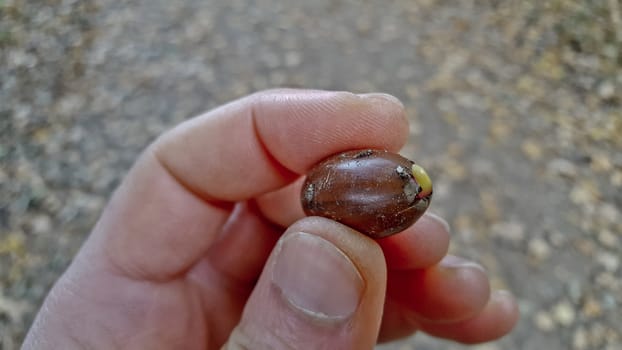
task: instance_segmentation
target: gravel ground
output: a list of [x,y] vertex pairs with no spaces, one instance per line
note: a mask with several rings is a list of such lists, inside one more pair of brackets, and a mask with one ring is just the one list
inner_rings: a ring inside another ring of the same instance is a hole
[[[211,1],[0,0],[0,349],[17,349],[46,291],[71,260],[113,190],[141,149],[162,131],[197,113],[257,90],[277,86],[349,90],[357,92],[382,91],[396,95],[406,104],[412,124],[410,141],[403,153],[426,165],[436,184],[432,210],[449,218],[453,231],[452,252],[478,261],[492,273],[494,288],[508,288],[518,296],[523,317],[513,334],[475,349],[622,349],[622,273],[620,252],[622,245],[622,23],[619,0],[591,2],[555,0],[547,1],[300,1],[245,0]],[[381,349],[460,349],[464,346],[419,335]]]

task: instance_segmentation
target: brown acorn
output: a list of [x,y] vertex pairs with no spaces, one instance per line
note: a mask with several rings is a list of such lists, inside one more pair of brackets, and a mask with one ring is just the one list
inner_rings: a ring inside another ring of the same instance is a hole
[[373,238],[382,238],[402,231],[413,224],[421,217],[430,204],[432,193],[432,182],[423,168],[398,154],[380,150],[363,150],[349,151],[332,156],[322,161],[311,169],[302,188],[301,199],[304,211],[308,215],[327,217],[351,227]]

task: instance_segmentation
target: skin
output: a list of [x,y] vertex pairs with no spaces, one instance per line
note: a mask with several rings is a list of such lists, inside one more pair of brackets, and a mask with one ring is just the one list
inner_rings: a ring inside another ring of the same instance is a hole
[[[334,221],[321,218],[304,218],[299,202],[301,176],[318,161],[334,153],[352,149],[375,148],[397,152],[406,141],[408,127],[403,107],[395,98],[382,94],[356,95],[344,92],[278,90],[262,92],[239,100],[188,121],[167,132],[146,149],[112,197],[96,226],[69,268],[52,288],[24,342],[23,349],[62,348],[144,349],[291,348],[372,348],[377,341],[390,341],[419,331],[465,343],[477,343],[499,338],[510,331],[518,319],[516,303],[508,292],[491,292],[486,273],[478,264],[448,256],[449,228],[443,220],[428,213],[403,233],[376,241]],[[278,238],[297,232],[304,232],[335,246],[355,267],[363,281],[359,304],[344,323],[327,323],[302,314],[280,299],[270,281]]]

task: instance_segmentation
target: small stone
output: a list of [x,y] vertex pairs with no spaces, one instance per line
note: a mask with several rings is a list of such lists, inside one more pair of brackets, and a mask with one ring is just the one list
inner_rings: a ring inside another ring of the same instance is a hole
[[619,241],[618,237],[609,230],[603,229],[605,230],[601,230],[598,234],[598,241],[604,246],[608,248],[614,248],[618,246],[619,242]]
[[536,142],[534,140],[530,140],[528,139],[523,142],[521,146],[521,149],[523,152],[527,157],[529,159],[533,161],[540,159],[542,156],[542,149],[540,145]]
[[548,244],[544,239],[540,238],[534,238],[529,241],[528,246],[528,252],[531,258],[538,262],[540,262],[547,259],[550,255],[551,250]]
[[496,141],[501,141],[505,140],[512,131],[512,129],[505,120],[500,120],[494,119],[490,124],[489,129],[489,133],[492,139]]
[[596,261],[608,271],[611,272],[615,272],[619,268],[620,262],[619,256],[608,252],[599,252],[596,257]]
[[406,94],[409,98],[413,100],[418,98],[420,94],[420,86],[413,84],[407,84],[405,90]]
[[461,180],[465,178],[467,174],[466,170],[462,163],[448,157],[447,161],[443,162],[444,171],[452,180],[457,181]]
[[601,323],[592,323],[589,328],[588,335],[588,341],[592,349],[600,349],[606,338],[609,328],[605,325]]
[[460,121],[461,123],[460,117],[456,111],[452,110],[451,110],[444,113],[443,114],[443,121],[453,128],[457,128],[460,127]]
[[557,158],[550,161],[547,168],[549,172],[555,175],[570,178],[575,178],[577,175],[577,170],[575,165],[571,162],[565,159],[561,158]]
[[598,211],[599,216],[607,225],[619,222],[621,216],[619,211],[616,206],[610,203],[604,203],[599,206]]
[[543,311],[539,311],[541,312],[536,313],[534,317],[534,323],[538,329],[544,332],[550,332],[554,330],[555,328],[555,323],[551,316],[547,313]]
[[615,87],[610,81],[606,81],[602,83],[601,83],[598,88],[598,94],[601,98],[605,99],[609,99],[615,96]]
[[26,248],[25,247],[25,236],[20,232],[13,232],[0,239],[0,254],[7,254],[7,253],[20,255],[24,253]]
[[575,311],[573,307],[568,301],[563,301],[554,306],[552,311],[554,320],[559,324],[563,326],[567,327],[573,324],[575,320]]
[[[411,121],[409,125],[409,132],[411,136],[416,135],[421,135],[422,131],[422,127],[421,123],[415,120],[416,121]],[[407,107],[407,111],[408,115],[414,115],[415,113],[413,110]],[[408,111],[412,111],[409,114]]]
[[612,173],[610,177],[610,182],[613,186],[618,187],[622,187],[622,171],[616,171]]
[[620,290],[621,287],[622,289],[622,281],[618,280],[614,275],[608,272],[603,272],[598,274],[597,274],[595,278],[595,281],[598,286],[606,288],[613,291],[614,290]]
[[363,16],[358,18],[357,19],[355,23],[356,30],[361,34],[367,34],[373,27],[373,26],[369,18]]
[[15,300],[7,297],[3,295],[0,290],[0,314],[4,314],[8,316],[9,320],[10,320],[16,323],[21,323],[23,318],[27,312],[31,309],[30,305],[26,302],[19,300]]
[[498,202],[497,198],[492,191],[480,191],[480,203],[484,217],[491,221],[496,221],[501,217],[500,208],[501,207]]
[[7,57],[8,66],[12,68],[24,67],[28,68],[32,68],[36,65],[38,60],[36,56],[23,50],[13,50],[8,52],[8,59]]
[[492,235],[502,238],[502,239],[517,243],[524,241],[525,237],[523,225],[517,222],[501,222],[495,224],[491,227],[491,231]]
[[603,172],[610,171],[612,168],[612,164],[610,159],[610,155],[609,155],[605,153],[599,153],[592,156],[590,166],[593,171],[598,173]]
[[577,183],[573,188],[570,193],[570,198],[572,202],[578,205],[595,203],[598,199],[600,197],[600,193],[596,184],[593,182],[586,180]]
[[574,243],[575,248],[579,251],[582,255],[590,257],[594,255],[596,250],[596,246],[592,240],[582,238],[578,238]]
[[569,280],[566,285],[566,290],[568,295],[570,299],[574,304],[578,304],[583,297],[584,293],[582,280],[578,279],[574,278],[574,279]]
[[588,345],[588,337],[587,332],[582,326],[574,331],[573,339],[572,343],[573,349],[578,350],[580,350],[587,349]]
[[36,234],[44,234],[50,232],[50,231],[52,227],[52,221],[50,217],[46,215],[42,214],[35,216],[30,222],[30,227],[33,233]]
[[617,308],[617,303],[616,298],[613,294],[609,293],[603,293],[601,307],[606,310],[616,310]]
[[600,304],[597,300],[592,297],[588,297],[584,302],[581,311],[583,315],[589,318],[594,318],[600,316],[602,313],[602,308]]
[[48,143],[50,136],[50,132],[49,128],[41,127],[34,131],[32,135],[32,139],[37,143],[40,144],[44,144]]
[[473,221],[470,215],[459,214],[452,223],[451,227],[458,231],[459,232],[464,231],[468,231],[473,229]]
[[64,96],[57,102],[56,109],[57,113],[64,115],[71,115],[76,113],[81,110],[84,106],[86,102],[82,96],[78,94],[69,94]]

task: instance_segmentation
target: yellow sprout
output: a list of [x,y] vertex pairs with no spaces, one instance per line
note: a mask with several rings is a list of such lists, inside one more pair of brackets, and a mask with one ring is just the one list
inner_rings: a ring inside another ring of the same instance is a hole
[[432,193],[432,182],[430,178],[424,169],[424,168],[416,164],[412,164],[412,173],[414,178],[421,188],[422,190],[418,195],[418,197],[423,197],[427,196]]

